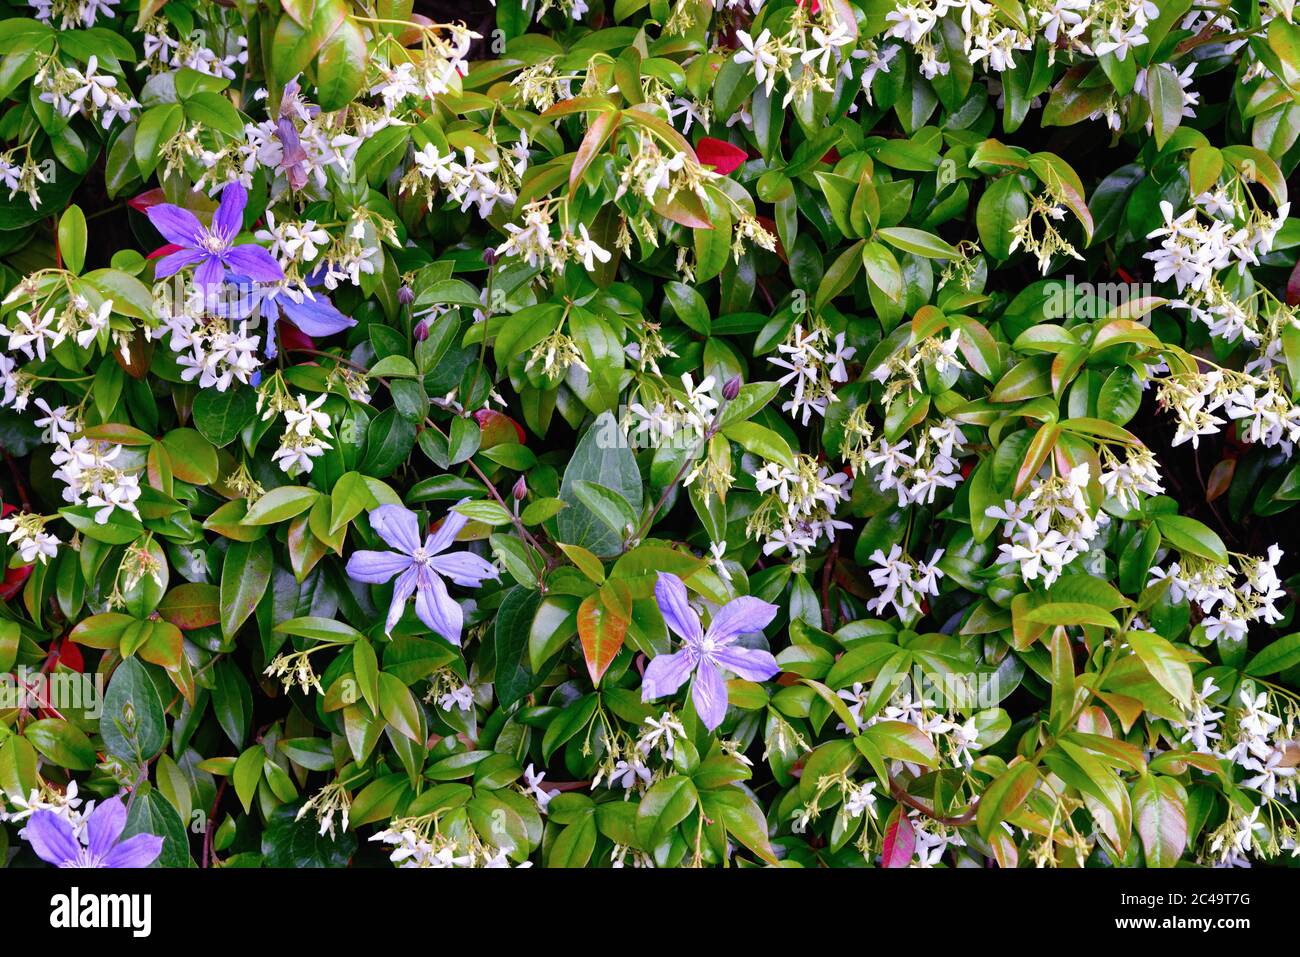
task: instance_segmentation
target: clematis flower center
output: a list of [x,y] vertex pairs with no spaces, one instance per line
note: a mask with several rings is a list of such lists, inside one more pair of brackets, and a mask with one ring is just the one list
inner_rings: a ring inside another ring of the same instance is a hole
[[204,251],[213,254],[218,254],[226,250],[229,245],[227,241],[218,235],[210,233],[205,233],[199,244]]

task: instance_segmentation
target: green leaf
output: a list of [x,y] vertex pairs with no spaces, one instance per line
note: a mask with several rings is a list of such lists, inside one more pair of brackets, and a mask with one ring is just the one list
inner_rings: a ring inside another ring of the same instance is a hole
[[698,801],[698,792],[690,779],[680,775],[673,775],[654,783],[644,794],[637,808],[636,833],[642,846],[653,847],[662,842],[676,826],[694,810]]
[[1207,559],[1221,565],[1227,565],[1229,560],[1226,546],[1217,534],[1198,520],[1189,517],[1172,514],[1161,514],[1156,516],[1156,523],[1165,541],[1185,554]]
[[794,456],[786,439],[773,430],[753,422],[746,421],[727,426],[722,431],[727,438],[736,442],[748,451],[769,461],[776,462],[792,470],[795,466]]
[[297,804],[286,804],[275,808],[269,818],[261,840],[261,850],[266,867],[299,869],[308,868],[341,868],[348,864],[357,847],[357,839],[351,831],[339,830],[333,834],[321,834],[315,816],[309,813],[299,818]]
[[1189,665],[1169,641],[1157,634],[1145,631],[1130,631],[1125,633],[1124,638],[1157,683],[1187,710],[1192,708],[1193,681]]
[[1161,150],[1180,124],[1184,103],[1184,96],[1177,71],[1167,63],[1154,63],[1147,69],[1146,89],[1147,99],[1150,109],[1156,147]]
[[193,422],[199,433],[216,447],[221,448],[231,443],[256,416],[256,392],[247,386],[235,385],[224,391],[213,389],[200,390],[195,397],[192,410]]
[[87,242],[87,232],[85,216],[79,206],[71,205],[60,218],[57,231],[58,249],[65,268],[78,275],[84,267]]
[[702,812],[712,820],[721,821],[728,835],[757,855],[762,860],[775,867],[778,862],[768,836],[768,825],[761,808],[743,791],[738,788],[726,788],[719,790],[706,790],[698,793]]
[[423,719],[419,706],[409,688],[398,677],[386,672],[381,672],[378,677],[380,710],[386,722],[405,737],[417,742],[423,742],[424,738],[422,733]]
[[1300,663],[1300,633],[1296,633],[1278,639],[1262,649],[1251,660],[1245,670],[1246,674],[1254,676],[1263,676],[1284,671]]
[[546,596],[539,605],[529,629],[529,661],[532,671],[539,672],[554,655],[577,633],[577,611],[582,601],[576,596],[555,594]]
[[231,659],[222,657],[213,667],[214,683],[212,693],[213,710],[222,729],[235,747],[242,747],[247,737],[251,723],[253,707],[251,693],[247,681],[237,665]]
[[985,190],[977,206],[976,222],[981,244],[989,255],[998,260],[1004,260],[1010,257],[1015,225],[1028,215],[1028,197],[1021,185],[1017,175],[1009,174],[993,181]]
[[144,112],[137,123],[134,144],[134,152],[136,163],[142,177],[149,178],[163,155],[163,149],[167,142],[179,132],[184,122],[182,107],[176,102],[154,106]]
[[621,538],[625,538],[637,525],[637,516],[632,506],[615,491],[600,484],[583,480],[576,480],[573,489],[579,501],[603,522],[607,527]]
[[529,664],[529,633],[542,597],[534,590],[516,586],[508,591],[499,608],[494,628],[494,643],[496,659],[495,689],[502,707],[508,708],[538,687],[544,675],[535,674]]
[[316,61],[316,79],[317,101],[323,111],[339,110],[349,105],[359,92],[364,82],[368,55],[365,37],[357,23],[347,16],[320,49]]
[[107,752],[131,764],[143,765],[163,748],[166,731],[163,709],[157,690],[144,665],[134,657],[122,661],[112,676],[105,696],[100,723],[100,734]]
[[999,825],[1016,811],[1025,801],[1038,782],[1038,771],[1036,765],[1019,759],[998,776],[988,785],[977,807],[976,823],[979,833],[988,839]]
[[887,247],[875,240],[866,242],[862,249],[862,260],[869,279],[889,300],[895,303],[901,303],[905,289],[903,274],[897,260]]
[[907,227],[885,227],[877,230],[876,235],[897,249],[927,258],[944,260],[960,257],[958,250],[939,237],[926,231]]
[[340,476],[331,493],[331,518],[329,531],[331,536],[343,529],[358,515],[363,511],[378,507],[379,503],[370,490],[365,476],[358,472],[352,471]]
[[268,525],[286,521],[304,512],[312,506],[320,495],[315,489],[299,486],[281,486],[271,490],[260,497],[249,507],[242,521],[243,525]]
[[23,735],[45,757],[59,766],[72,770],[87,771],[93,769],[97,762],[96,750],[84,732],[65,719],[47,718],[31,722],[23,730]]
[[234,767],[232,777],[236,793],[247,814],[251,809],[251,804],[262,776],[266,755],[261,745],[254,745],[241,754]]
[[1175,866],[1186,848],[1188,837],[1188,826],[1184,791],[1174,779],[1144,773],[1131,789],[1135,822],[1142,845],[1147,867],[1166,868]]
[[612,414],[606,412],[601,414],[582,436],[565,470],[559,496],[569,507],[560,512],[555,519],[558,538],[567,543],[578,545],[603,558],[613,557],[622,551],[623,540],[580,500],[576,488],[577,482],[584,481],[602,485],[630,503],[641,503],[643,494],[640,472],[625,435]]
[[270,541],[264,538],[249,542],[231,542],[223,563],[220,590],[221,623],[223,635],[232,637],[253,612],[270,582],[273,559]]
[[326,618],[307,616],[290,619],[275,625],[273,630],[278,633],[302,637],[317,641],[337,643],[351,643],[364,640],[364,634],[344,622]]
[[1029,611],[1023,616],[1026,621],[1052,626],[1068,626],[1093,625],[1111,629],[1119,629],[1119,623],[1109,611],[1095,605],[1075,602],[1048,602]]
[[134,795],[128,810],[127,820],[121,836],[123,840],[138,834],[147,834],[164,838],[159,855],[148,867],[155,868],[186,868],[194,865],[189,852],[189,844],[186,823],[162,794],[154,790],[145,790]]

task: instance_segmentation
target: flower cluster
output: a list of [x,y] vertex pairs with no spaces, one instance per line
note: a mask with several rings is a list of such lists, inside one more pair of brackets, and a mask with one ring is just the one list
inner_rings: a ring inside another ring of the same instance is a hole
[[[1110,520],[1107,514],[1096,509],[1087,498],[1091,476],[1090,465],[1082,462],[1065,474],[1035,480],[1027,495],[1018,500],[1008,498],[1002,506],[989,506],[986,515],[1003,521],[1003,533],[1007,541],[999,545],[1000,561],[1009,564],[1025,582],[1040,580],[1049,587],[1076,558],[1089,552],[1094,538]],[[1119,476],[1111,481],[1117,489]]]
[[746,532],[750,537],[763,539],[763,553],[769,555],[784,551],[796,559],[812,551],[823,537],[833,543],[837,532],[852,526],[835,516],[840,503],[848,498],[851,478],[842,472],[834,473],[808,456],[800,455],[792,468],[771,461],[754,475],[755,488],[765,496],[747,522]]
[[1300,498],[1300,336],[1292,217],[1300,32],[1289,0],[1179,7],[1142,0],[547,0],[449,5],[121,3],[111,0],[31,0],[28,16],[0,20],[0,82],[7,138],[0,155],[0,594],[0,691],[0,842],[16,865],[524,867],[955,867],[1242,865],[1300,852],[1295,558],[1283,524]]

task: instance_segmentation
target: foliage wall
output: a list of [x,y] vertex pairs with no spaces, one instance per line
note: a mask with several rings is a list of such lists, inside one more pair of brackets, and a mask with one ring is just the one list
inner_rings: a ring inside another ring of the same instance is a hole
[[0,436],[4,580],[0,640],[0,861],[108,866],[1150,866],[1285,863],[1296,853],[1300,635],[1291,634],[1293,507],[1300,499],[1299,222],[1289,218],[1288,182],[1300,158],[1300,32],[1290,0],[516,0],[414,3],[409,0],[10,0],[0,24]]

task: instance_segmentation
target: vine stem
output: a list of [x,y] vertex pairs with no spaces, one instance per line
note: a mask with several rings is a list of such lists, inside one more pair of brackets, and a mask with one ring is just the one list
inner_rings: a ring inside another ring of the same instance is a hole
[[223,777],[220,783],[213,803],[205,825],[202,856],[202,868],[209,868],[212,860],[212,841],[215,817],[228,783],[229,777]]
[[654,520],[665,504],[670,495],[683,479],[686,473],[719,430],[723,414],[730,402],[724,397],[707,429],[691,455],[688,456],[670,483],[666,486],[650,512],[642,521],[629,541],[629,545],[639,542],[652,525]]
[[956,817],[950,817],[939,814],[909,793],[891,777],[889,779],[890,793],[895,799],[943,825],[955,827],[967,826],[976,820],[976,812],[973,808]]

